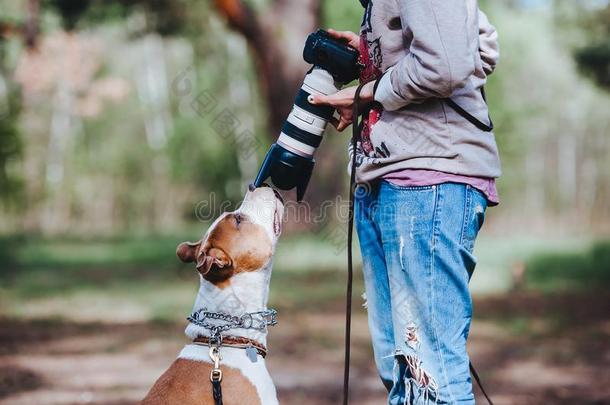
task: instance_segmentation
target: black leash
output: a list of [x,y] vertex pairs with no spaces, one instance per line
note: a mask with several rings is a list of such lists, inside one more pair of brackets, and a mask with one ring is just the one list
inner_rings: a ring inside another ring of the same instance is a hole
[[485,390],[483,386],[480,378],[477,372],[472,363],[471,361],[469,364],[470,371],[473,377],[477,383],[480,389],[487,401],[488,401],[489,405],[493,405],[493,403],[490,397]]
[[354,97],[352,130],[353,130],[352,141],[352,156],[350,177],[349,200],[348,231],[347,253],[348,257],[348,268],[346,298],[345,342],[344,369],[343,405],[348,405],[349,397],[349,387],[351,340],[351,324],[353,277],[353,253],[352,248],[354,217],[354,198],[355,190],[357,142],[360,138],[359,109],[360,95],[364,82],[358,86]]
[[[354,97],[352,130],[353,132],[351,141],[352,145],[349,197],[349,205],[348,226],[347,245],[348,267],[346,297],[345,341],[344,368],[343,401],[343,405],[348,405],[349,399],[350,355],[351,357],[351,324],[352,302],[353,280],[353,254],[352,247],[355,205],[356,169],[356,161],[357,143],[360,139],[361,127],[359,121],[359,109],[360,95],[362,88],[366,83],[363,83],[358,86]],[[480,378],[472,363],[468,363],[472,375],[489,404],[493,405],[493,403],[483,386]],[[493,122],[491,124],[489,130],[493,129]]]
[[219,381],[212,381],[213,395],[215,405],[223,405],[222,395],[221,382]]

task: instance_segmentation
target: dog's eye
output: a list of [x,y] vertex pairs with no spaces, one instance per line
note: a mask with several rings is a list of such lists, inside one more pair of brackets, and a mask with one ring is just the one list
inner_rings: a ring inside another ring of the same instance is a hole
[[239,226],[243,220],[242,215],[240,214],[235,214],[234,217],[235,221],[237,226]]

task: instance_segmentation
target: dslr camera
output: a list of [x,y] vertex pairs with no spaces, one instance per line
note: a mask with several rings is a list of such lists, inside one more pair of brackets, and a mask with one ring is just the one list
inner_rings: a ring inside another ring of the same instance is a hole
[[327,125],[334,113],[334,107],[313,105],[309,101],[310,95],[330,95],[336,93],[346,84],[358,78],[362,67],[359,61],[359,52],[343,43],[334,39],[323,29],[308,36],[303,53],[304,60],[313,65],[312,69],[308,72],[294,102],[293,108],[284,124],[279,137],[269,150],[254,183],[254,187],[260,187],[269,176],[276,187],[283,190],[297,189],[297,202],[302,200],[312,174],[315,163],[314,155],[321,142]]

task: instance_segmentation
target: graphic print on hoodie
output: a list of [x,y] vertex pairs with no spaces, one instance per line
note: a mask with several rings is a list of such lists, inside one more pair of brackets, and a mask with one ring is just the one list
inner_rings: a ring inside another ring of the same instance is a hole
[[[368,1],[361,26],[360,37],[360,62],[365,67],[361,70],[360,79],[360,83],[365,83],[376,80],[381,76],[382,57],[379,37],[371,41],[367,40],[367,34],[372,32],[371,19],[372,1]],[[376,152],[370,139],[370,135],[372,128],[379,120],[383,111],[382,106],[378,103],[374,103],[364,115],[362,122],[361,139],[360,147],[362,151],[367,157],[372,158],[376,157]],[[378,150],[377,152],[383,157],[387,157],[384,151]]]

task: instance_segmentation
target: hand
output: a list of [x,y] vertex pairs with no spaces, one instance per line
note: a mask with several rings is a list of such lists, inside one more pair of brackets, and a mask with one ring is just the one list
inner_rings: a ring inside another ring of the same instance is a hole
[[[327,105],[335,107],[340,115],[339,119],[333,117],[331,120],[331,124],[340,132],[349,126],[353,121],[353,107],[355,95],[358,86],[350,86],[334,94],[326,96],[324,95],[311,95],[309,102],[315,105]],[[370,82],[363,86],[360,95],[360,101],[361,105],[366,105],[374,100],[374,82]]]
[[349,31],[337,31],[333,29],[328,29],[327,31],[330,35],[330,36],[334,38],[342,41],[348,44],[351,48],[359,49],[360,45],[360,37],[353,32]]

